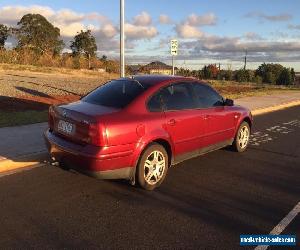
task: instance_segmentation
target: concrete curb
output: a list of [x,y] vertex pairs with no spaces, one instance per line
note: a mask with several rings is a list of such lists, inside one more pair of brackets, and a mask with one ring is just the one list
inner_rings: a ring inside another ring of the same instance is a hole
[[[9,159],[0,160],[0,173],[11,171],[32,166],[44,162],[49,159],[49,153],[45,151],[41,151],[43,152],[38,152],[28,155],[17,158],[13,160]],[[294,101],[273,106],[264,108],[262,108],[251,111],[254,116],[262,115],[263,114],[280,110],[285,109],[291,107],[300,105],[300,100],[298,101]]]
[[296,101],[294,101],[286,103],[283,103],[279,105],[270,106],[270,107],[256,109],[250,112],[255,116],[276,111],[281,110],[292,107],[300,105],[300,100]]
[[12,160],[13,159],[8,159],[0,160],[0,173],[6,172],[18,169],[23,168],[29,167],[40,163],[46,161],[49,157],[49,156],[48,152],[44,151],[40,152],[38,152],[16,158]]

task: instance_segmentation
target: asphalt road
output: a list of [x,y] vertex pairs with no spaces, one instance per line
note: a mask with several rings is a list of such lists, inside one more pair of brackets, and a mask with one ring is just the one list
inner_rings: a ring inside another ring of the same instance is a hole
[[[104,181],[95,179],[73,172],[69,172],[47,165],[0,177],[0,249],[22,248],[53,249],[70,248],[82,249],[93,248],[109,249],[113,248],[130,249],[251,249],[254,247],[239,247],[239,234],[268,234],[293,208],[300,200],[300,106],[256,117],[255,119],[254,135],[249,150],[241,154],[224,149],[187,161],[170,169],[166,180],[159,189],[149,192],[133,187],[122,181]],[[300,216],[299,214],[284,231],[285,234],[297,234],[299,248],[300,238]],[[282,247],[279,249],[294,249],[290,247]]]

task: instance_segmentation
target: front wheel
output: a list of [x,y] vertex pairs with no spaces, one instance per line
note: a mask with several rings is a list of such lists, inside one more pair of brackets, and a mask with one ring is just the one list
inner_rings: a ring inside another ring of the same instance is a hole
[[232,145],[234,150],[238,152],[244,152],[247,148],[249,143],[250,135],[250,127],[248,123],[246,122],[242,122],[236,134],[234,141]]
[[162,183],[166,176],[168,168],[168,155],[164,147],[157,143],[153,143],[143,152],[140,158],[139,162],[137,166],[137,178],[139,185],[143,188],[147,190],[152,190],[159,186]]

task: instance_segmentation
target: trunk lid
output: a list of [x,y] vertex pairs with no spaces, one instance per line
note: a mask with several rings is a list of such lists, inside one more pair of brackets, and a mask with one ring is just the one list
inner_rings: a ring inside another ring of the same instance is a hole
[[64,105],[55,106],[50,113],[53,121],[53,132],[57,135],[67,140],[80,144],[94,144],[98,146],[102,146],[106,143],[105,132],[105,128],[104,123],[101,123],[101,116],[115,112],[119,111],[119,109],[92,104],[86,102],[80,101]]

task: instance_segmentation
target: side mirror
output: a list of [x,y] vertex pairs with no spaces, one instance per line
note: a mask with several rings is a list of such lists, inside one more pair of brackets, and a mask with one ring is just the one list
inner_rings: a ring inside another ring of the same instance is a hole
[[231,99],[225,99],[224,105],[227,106],[233,106],[234,105],[234,101]]

